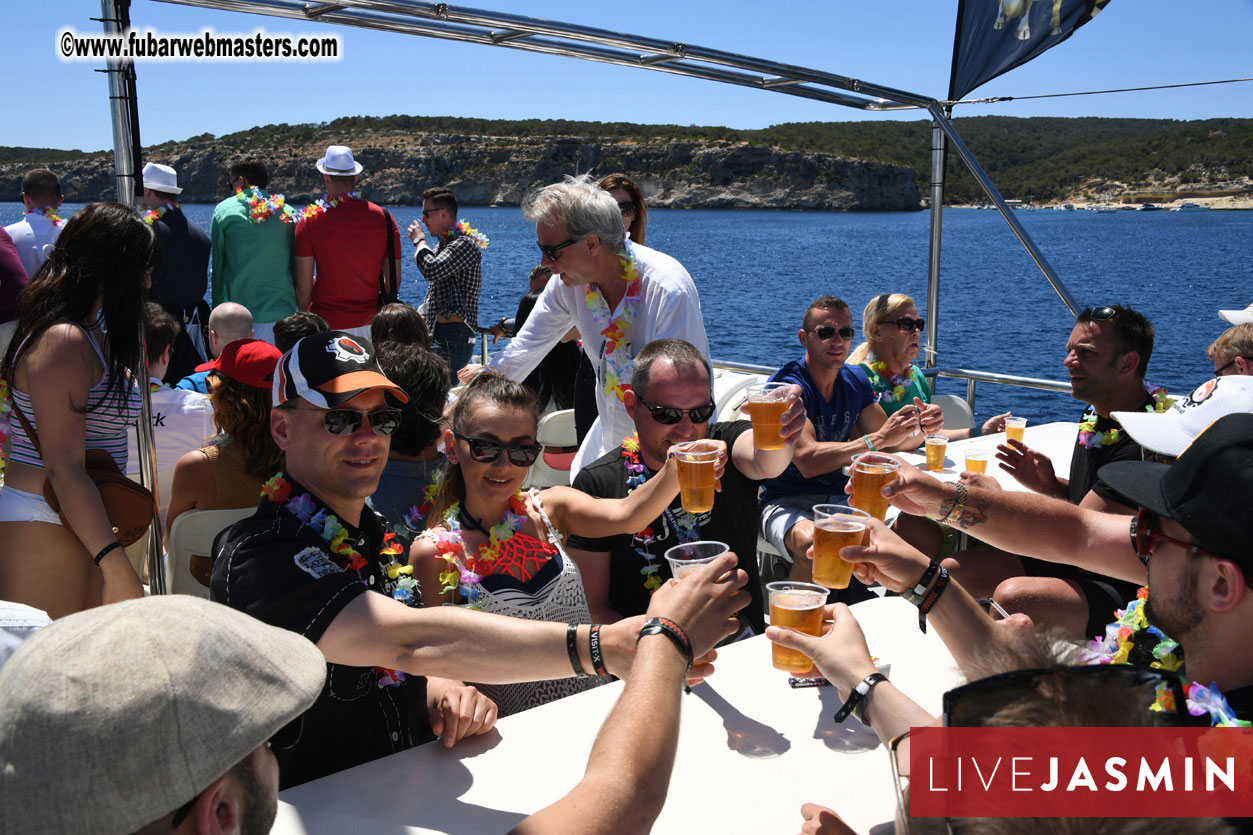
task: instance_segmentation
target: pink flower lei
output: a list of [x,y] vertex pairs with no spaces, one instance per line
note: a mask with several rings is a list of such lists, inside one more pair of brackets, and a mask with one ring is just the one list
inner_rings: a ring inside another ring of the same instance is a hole
[[606,372],[604,392],[615,394],[620,401],[624,399],[625,390],[629,387],[629,370],[634,358],[631,352],[631,343],[627,341],[626,331],[631,328],[636,319],[643,292],[637,262],[630,253],[630,243],[619,256],[623,277],[627,284],[621,311],[615,319],[596,284],[588,284],[585,293],[585,301],[597,328],[605,339],[603,354]]
[[143,217],[144,221],[149,225],[153,225],[170,210],[181,210],[181,205],[177,202],[167,202],[155,209],[151,209],[146,212]]
[[285,196],[281,194],[274,194],[266,195],[257,186],[250,186],[249,190],[241,189],[236,189],[236,198],[248,208],[249,220],[255,224],[260,224],[272,217],[277,217],[285,223],[296,223],[295,211],[285,203]]
[[[349,530],[332,514],[328,514],[326,508],[316,510],[316,501],[307,493],[293,494],[292,484],[279,471],[262,486],[261,496],[280,505],[304,524],[317,532],[330,546],[331,553],[347,559],[347,569],[359,572],[368,567],[368,561],[349,543]],[[383,570],[388,579],[396,584],[391,597],[410,606],[416,605],[418,599],[414,593],[417,586],[411,565],[399,563],[398,557],[404,554],[404,548],[393,532],[385,532],[379,554],[383,561]],[[407,677],[403,671],[380,667],[373,668],[379,674],[378,687],[399,686]],[[369,583],[362,578],[363,585]]]

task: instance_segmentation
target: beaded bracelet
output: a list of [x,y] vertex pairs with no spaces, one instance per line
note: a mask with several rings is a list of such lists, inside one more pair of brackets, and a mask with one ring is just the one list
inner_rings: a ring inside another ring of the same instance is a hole
[[646,621],[637,638],[637,643],[644,637],[650,635],[663,634],[679,648],[687,662],[686,672],[690,672],[693,666],[694,658],[690,639],[678,624],[668,618],[660,617],[655,617]]
[[589,649],[594,670],[597,676],[608,676],[609,674],[604,662],[600,640],[601,624],[593,624],[590,629],[589,636]]
[[949,513],[939,521],[943,524],[949,524],[953,521],[959,518],[964,510],[968,496],[968,490],[965,484],[959,482],[956,484],[957,492],[957,496],[953,506]]
[[94,565],[98,567],[102,559],[112,551],[123,547],[120,541],[115,540],[103,548],[94,556],[93,561]]
[[575,675],[580,678],[588,676],[583,667],[577,649],[577,630],[579,625],[576,623],[570,623],[567,628],[566,639],[568,655]]

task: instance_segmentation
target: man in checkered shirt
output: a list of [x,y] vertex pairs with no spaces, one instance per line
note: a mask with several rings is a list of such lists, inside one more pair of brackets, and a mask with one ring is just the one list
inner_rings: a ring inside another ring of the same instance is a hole
[[415,263],[430,285],[425,303],[426,317],[432,337],[432,349],[448,362],[453,384],[457,383],[456,372],[467,364],[472,354],[481,284],[481,249],[475,238],[462,233],[457,227],[458,200],[450,189],[437,187],[424,191],[422,221],[438,244],[434,249],[429,245],[418,221],[414,221],[407,231],[416,248]]

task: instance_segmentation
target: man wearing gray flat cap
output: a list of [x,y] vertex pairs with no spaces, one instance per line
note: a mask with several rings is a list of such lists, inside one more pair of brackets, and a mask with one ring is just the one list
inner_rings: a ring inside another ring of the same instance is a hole
[[277,810],[278,767],[268,740],[308,708],[322,689],[326,673],[324,657],[311,642],[293,632],[268,625],[228,607],[183,594],[145,598],[92,609],[62,618],[29,638],[0,671],[0,817],[5,831],[17,833],[127,833],[136,832],[267,833]]

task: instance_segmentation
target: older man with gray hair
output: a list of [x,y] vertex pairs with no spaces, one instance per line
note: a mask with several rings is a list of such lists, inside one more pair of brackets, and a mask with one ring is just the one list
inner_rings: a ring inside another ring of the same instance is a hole
[[525,217],[535,223],[542,264],[562,280],[548,283],[527,322],[502,353],[493,358],[492,365],[510,378],[521,382],[572,327],[577,327],[596,373],[597,420],[579,450],[571,474],[621,443],[622,438],[634,433],[634,424],[622,401],[629,388],[634,358],[649,342],[668,338],[685,340],[707,356],[709,351],[697,290],[688,272],[676,259],[627,239],[617,202],[588,175],[553,184],[528,194],[522,206]]

